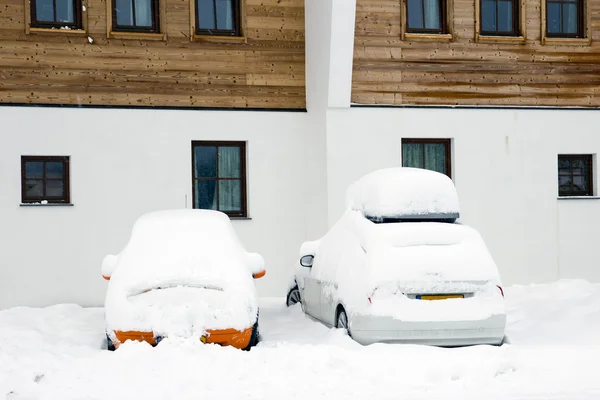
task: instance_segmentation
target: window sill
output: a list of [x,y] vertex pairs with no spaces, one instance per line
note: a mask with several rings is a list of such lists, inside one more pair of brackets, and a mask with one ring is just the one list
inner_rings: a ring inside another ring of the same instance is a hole
[[481,35],[477,35],[477,42],[488,43],[511,43],[520,44],[525,43],[525,38],[522,36],[501,36]]
[[111,31],[109,34],[109,38],[113,39],[136,40],[154,40],[163,41],[167,39],[166,34],[162,33],[154,33],[132,32],[121,32]]
[[542,44],[549,45],[570,45],[591,46],[591,38],[565,38],[547,37],[542,38]]
[[230,36],[208,35],[200,35],[194,34],[192,40],[196,42],[219,43],[247,43],[246,36]]
[[21,202],[20,207],[70,207],[75,205],[72,203],[44,203],[46,204],[38,203],[22,203]]
[[87,36],[87,31],[80,29],[69,29],[47,28],[36,28],[32,27],[28,29],[30,34],[41,34],[62,35],[83,36]]
[[559,200],[600,200],[600,196],[560,196],[556,198]]
[[408,33],[408,32],[404,34],[404,40],[411,41],[438,41],[447,42],[452,41],[453,37],[451,34],[436,34],[414,33]]

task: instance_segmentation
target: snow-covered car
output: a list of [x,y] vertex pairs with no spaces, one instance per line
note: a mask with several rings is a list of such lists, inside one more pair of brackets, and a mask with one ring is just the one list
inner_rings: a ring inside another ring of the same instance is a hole
[[347,209],[339,221],[319,241],[303,243],[293,283],[288,291],[287,305],[300,302],[305,313],[329,326],[346,329],[351,337],[362,344],[381,342],[413,343],[448,346],[503,343],[506,320],[504,297],[498,270],[479,233],[474,229],[456,222],[459,215],[458,197],[452,181],[445,175],[421,169],[393,168],[376,171],[367,175],[351,186],[347,193]]
[[204,210],[175,210],[153,212],[142,216],[135,223],[130,240],[120,255],[108,255],[103,259],[102,276],[109,281],[105,305],[105,319],[108,347],[113,350],[127,340],[144,341],[154,345],[167,336],[196,337],[204,342],[231,346],[242,349],[248,349],[258,343],[258,302],[253,278],[259,278],[265,275],[264,260],[259,254],[247,252],[238,240],[228,217],[221,212]]

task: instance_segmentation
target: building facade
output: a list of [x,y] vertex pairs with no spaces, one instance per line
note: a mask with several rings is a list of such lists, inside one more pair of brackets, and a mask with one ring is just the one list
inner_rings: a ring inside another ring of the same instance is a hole
[[461,201],[461,221],[480,230],[507,283],[545,282],[561,278],[600,279],[594,243],[600,232],[597,156],[600,146],[600,44],[600,0],[438,0],[190,0],[105,1],[101,0],[0,0],[0,118],[5,140],[0,149],[0,242],[5,244],[0,264],[0,307],[73,302],[88,306],[102,304],[106,286],[99,273],[102,256],[122,250],[135,219],[147,211],[174,208],[213,208],[227,212],[247,249],[264,254],[269,274],[257,283],[261,296],[283,295],[302,241],[320,237],[343,212],[345,189],[351,182],[374,169],[404,165],[433,169],[447,174],[455,181]]

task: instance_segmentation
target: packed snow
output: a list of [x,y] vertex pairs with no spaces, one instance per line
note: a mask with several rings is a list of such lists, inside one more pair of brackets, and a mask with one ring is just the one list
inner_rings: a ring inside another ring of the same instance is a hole
[[353,210],[360,211],[366,216],[376,218],[439,218],[454,219],[458,218],[460,210],[457,192],[452,180],[444,174],[423,169],[398,167],[378,170],[366,175],[350,186],[347,191],[346,198],[347,207]]
[[596,365],[600,355],[600,285],[577,280],[538,285],[506,287],[509,344],[501,346],[480,346],[448,349],[414,345],[358,345],[340,330],[329,329],[305,316],[298,305],[286,309],[283,299],[260,299],[262,342],[249,352],[203,344],[196,339],[167,338],[154,348],[145,343],[127,342],[114,352],[105,350],[103,309],[64,305],[42,308],[14,308],[0,312],[0,394],[10,400],[59,399],[277,399],[448,399],[536,399],[595,400],[600,398],[600,382]]
[[102,268],[102,275],[110,277],[106,299],[106,327],[109,334],[115,331],[137,331],[152,332],[161,336],[175,335],[200,337],[209,329],[234,329],[243,330],[252,326],[256,319],[258,305],[252,274],[265,267],[261,255],[246,252],[238,240],[228,217],[221,212],[202,210],[174,210],[154,212],[144,215],[134,225],[130,241],[119,255],[105,257]]

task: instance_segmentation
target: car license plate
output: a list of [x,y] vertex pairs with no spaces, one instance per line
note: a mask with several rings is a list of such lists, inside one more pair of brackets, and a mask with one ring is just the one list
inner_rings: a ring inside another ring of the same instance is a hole
[[440,300],[456,298],[464,298],[464,294],[454,294],[450,295],[417,295],[416,298],[420,300]]

